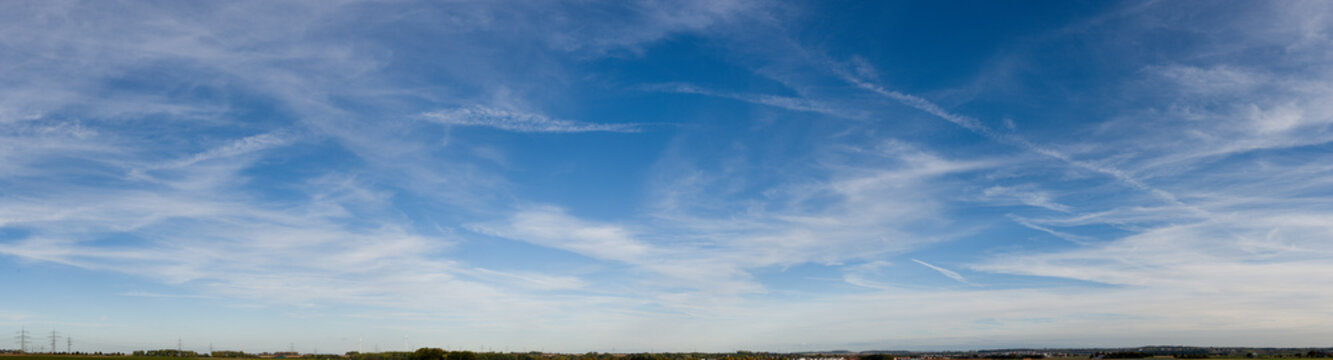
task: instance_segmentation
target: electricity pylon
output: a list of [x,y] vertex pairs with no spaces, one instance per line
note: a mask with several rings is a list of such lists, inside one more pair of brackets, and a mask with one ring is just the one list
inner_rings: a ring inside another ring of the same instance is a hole
[[53,329],[50,334],[49,337],[51,341],[51,348],[50,352],[52,353],[56,353],[57,351],[57,341],[59,337],[56,331]]
[[15,337],[20,343],[20,352],[26,353],[27,349],[27,345],[31,337],[27,331],[25,327],[21,327],[21,329]]

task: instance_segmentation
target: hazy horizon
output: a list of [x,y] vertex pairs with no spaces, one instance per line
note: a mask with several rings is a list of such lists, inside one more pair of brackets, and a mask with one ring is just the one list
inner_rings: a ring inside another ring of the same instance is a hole
[[[81,352],[171,348],[270,351],[410,350],[421,346],[551,352],[676,352],[1113,347],[1144,345],[1321,347],[1333,337],[1333,75],[1333,1],[447,1],[10,1],[0,1],[0,281],[0,331],[60,332]],[[7,335],[0,348],[18,348]]]

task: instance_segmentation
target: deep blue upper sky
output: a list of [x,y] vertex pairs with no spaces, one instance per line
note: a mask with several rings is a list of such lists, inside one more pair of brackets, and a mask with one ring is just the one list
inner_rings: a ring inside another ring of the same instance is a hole
[[178,338],[190,349],[365,351],[437,346],[455,349],[581,351],[767,351],[1143,345],[1324,346],[1333,332],[1333,200],[1333,47],[1330,3],[1296,1],[1046,2],[787,2],[710,0],[578,2],[0,2],[0,281],[0,330],[58,331],[73,338],[74,350],[111,351],[174,347]]

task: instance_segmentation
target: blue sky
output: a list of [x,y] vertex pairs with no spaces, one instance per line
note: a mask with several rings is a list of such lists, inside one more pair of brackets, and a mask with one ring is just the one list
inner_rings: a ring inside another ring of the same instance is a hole
[[146,2],[0,2],[0,282],[0,331],[58,331],[73,338],[75,350],[121,351],[169,347],[303,351],[398,350],[422,346],[515,351],[772,351],[1146,345],[1327,346],[1333,310],[1333,60],[1329,2],[1164,1],[1160,2],[785,2],[712,0],[579,2]]

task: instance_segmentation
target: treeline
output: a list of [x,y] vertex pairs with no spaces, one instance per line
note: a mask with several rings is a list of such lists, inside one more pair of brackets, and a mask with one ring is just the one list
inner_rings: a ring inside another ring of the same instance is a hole
[[[186,350],[167,349],[134,351],[131,355],[143,357],[204,357],[242,359],[268,358],[314,360],[793,360],[799,358],[821,358],[822,356],[804,354],[739,351],[734,353],[639,353],[624,354],[591,352],[580,354],[565,354],[534,352],[508,353],[496,352],[449,351],[438,348],[422,348],[412,352],[393,351],[371,353],[349,352],[342,354],[301,354],[293,352],[283,352],[256,354],[239,351],[213,351],[209,353],[202,353]],[[893,360],[893,356],[881,354],[861,355],[859,360]],[[1009,359],[1004,357],[991,357],[998,359]],[[850,355],[854,360],[858,356]],[[847,354],[839,357],[846,358]]]
[[421,348],[412,353],[409,360],[478,360],[477,353],[469,351],[446,351],[440,348]]
[[[734,353],[639,353],[621,354],[592,352],[580,354],[565,354],[534,352],[518,353],[485,352],[479,353],[468,351],[448,351],[437,348],[423,348],[411,353],[393,353],[389,356],[377,357],[373,354],[358,354],[348,353],[352,360],[793,360],[799,358],[821,358],[821,356],[803,354],[738,351]],[[876,355],[861,356],[860,360],[893,360],[892,356],[877,359]]]
[[1149,353],[1136,351],[1120,351],[1116,352],[1111,352],[1094,354],[1094,357],[1105,359],[1141,359],[1151,357],[1154,355]]
[[115,352],[103,352],[99,351],[95,352],[84,352],[80,351],[68,352],[57,352],[53,353],[45,352],[38,353],[26,352],[16,349],[0,349],[0,354],[7,355],[21,355],[25,354],[32,355],[38,354],[47,355],[63,355],[86,356],[125,356],[125,353]]
[[224,358],[257,358],[258,356],[254,354],[250,354],[240,351],[212,351],[210,354],[211,357]]
[[[514,355],[497,353],[479,354],[482,355],[490,355],[483,359],[476,353],[469,351],[448,351],[438,348],[421,348],[414,352],[388,352],[368,353],[348,352],[344,358],[351,360],[511,360],[497,358],[493,355]],[[515,357],[513,360],[520,360]]]
[[169,349],[162,349],[158,350],[137,350],[132,353],[133,356],[164,357],[198,357],[202,356],[198,352],[185,350]]
[[330,354],[303,354],[288,352],[255,354],[238,351],[215,351],[208,353],[170,349],[133,351],[133,356],[162,357],[205,357],[241,359],[268,358],[314,360],[795,360],[799,358],[827,359],[838,358],[853,360],[893,360],[897,357],[1007,360],[1042,359],[1048,357],[1042,352],[1051,352],[1055,357],[1074,356],[1085,356],[1102,359],[1142,359],[1157,356],[1170,356],[1176,359],[1206,359],[1214,357],[1243,356],[1253,358],[1286,357],[1309,358],[1333,358],[1333,348],[1209,348],[1164,346],[1123,349],[1014,349],[961,352],[872,352],[860,353],[846,352],[824,353],[777,353],[742,351],[731,353],[601,353],[567,354],[532,352],[507,353],[495,352],[448,351],[440,348],[422,348],[412,352],[393,352]]

